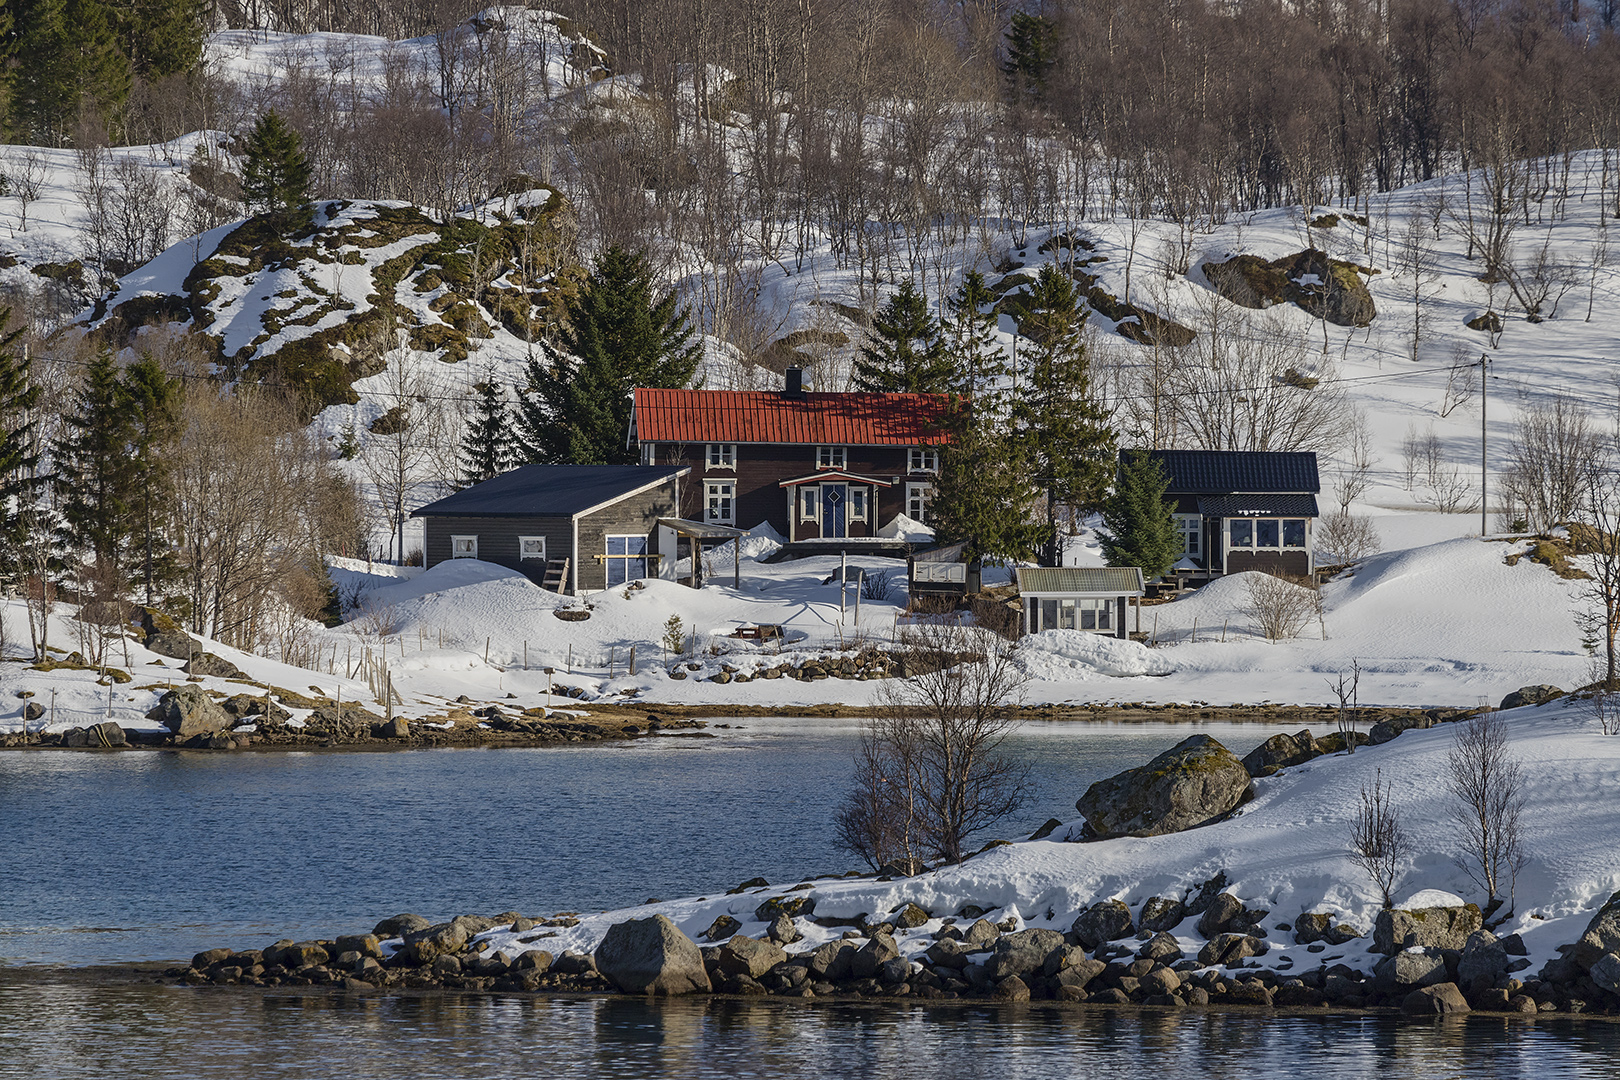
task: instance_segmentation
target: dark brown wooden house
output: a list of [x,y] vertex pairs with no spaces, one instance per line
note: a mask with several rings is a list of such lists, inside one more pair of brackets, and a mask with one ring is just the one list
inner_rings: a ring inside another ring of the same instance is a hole
[[945,440],[941,425],[948,400],[944,395],[860,393],[811,393],[803,391],[798,369],[790,369],[783,392],[636,389],[630,438],[640,448],[643,464],[691,468],[682,496],[681,518],[749,529],[765,521],[791,542],[873,539],[901,513],[926,525],[929,501],[939,469],[939,447]]
[[[1314,530],[1319,511],[1316,499],[1320,486],[1316,455],[1310,452],[1171,450],[1149,452],[1170,480],[1166,498],[1175,501],[1175,517],[1182,534],[1183,552],[1175,573],[1196,579],[1255,570],[1296,577],[1307,577],[1314,573]],[[1121,451],[1122,462],[1138,451]]]
[[659,519],[675,516],[687,467],[526,465],[417,509],[412,516],[425,519],[425,566],[457,558],[477,559],[517,570],[546,587],[576,595],[666,573],[675,553],[658,551]]

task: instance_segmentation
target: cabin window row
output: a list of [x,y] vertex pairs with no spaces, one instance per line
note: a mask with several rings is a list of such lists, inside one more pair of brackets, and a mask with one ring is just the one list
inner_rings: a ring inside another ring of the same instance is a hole
[[[519,560],[546,560],[546,541],[544,536],[518,536]],[[451,558],[477,559],[479,537],[475,534],[459,534],[451,536]]]
[[[735,471],[737,467],[738,443],[707,443],[705,447],[704,460],[708,471]],[[940,469],[938,448],[914,447],[908,449],[908,471],[914,473],[938,473]],[[848,469],[848,447],[839,445],[822,445],[816,447],[817,467],[823,469]],[[653,464],[656,457],[649,443],[643,454],[643,464]]]
[[1307,545],[1307,519],[1243,518],[1229,520],[1229,544],[1230,548],[1283,550],[1290,549],[1304,550]]
[[1107,598],[1097,599],[1084,598],[1080,599],[1042,599],[1039,606],[1039,626],[1031,629],[1036,631],[1053,629],[1112,630],[1115,601]]

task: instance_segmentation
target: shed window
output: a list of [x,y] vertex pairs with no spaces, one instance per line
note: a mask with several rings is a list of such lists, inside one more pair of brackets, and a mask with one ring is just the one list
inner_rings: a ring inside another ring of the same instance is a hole
[[519,536],[519,542],[520,560],[534,559],[539,560],[546,560],[546,542],[544,536]]
[[842,469],[847,468],[847,446],[817,446],[817,468]]
[[1060,599],[1042,599],[1040,606],[1040,630],[1063,629],[1074,629],[1092,631],[1110,631],[1113,626],[1114,601],[1107,598],[1092,598]]
[[1252,548],[1254,544],[1254,524],[1252,520],[1246,519],[1232,519],[1229,524],[1230,546],[1236,548]]
[[647,536],[632,534],[628,535],[607,535],[606,540],[606,583],[609,587],[648,577]]
[[731,524],[734,520],[734,484],[730,482],[710,482],[705,484],[706,500],[706,520],[715,523]]
[[1277,548],[1279,544],[1279,522],[1275,519],[1256,519],[1255,524],[1255,547]]
[[736,444],[707,444],[706,455],[708,470],[735,470],[736,464]]
[[467,558],[476,559],[478,555],[478,539],[476,535],[451,535],[451,558]]
[[1298,548],[1303,549],[1306,545],[1306,521],[1302,519],[1283,519],[1283,547],[1288,548]]

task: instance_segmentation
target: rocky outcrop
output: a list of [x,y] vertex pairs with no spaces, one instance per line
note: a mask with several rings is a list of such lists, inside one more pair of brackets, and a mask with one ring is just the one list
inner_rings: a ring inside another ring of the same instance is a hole
[[609,929],[595,952],[596,967],[604,977],[623,992],[664,996],[712,991],[712,985],[698,947],[663,914],[617,924]]
[[1471,935],[1482,928],[1482,914],[1477,905],[1469,904],[1456,907],[1436,907],[1407,910],[1392,909],[1381,911],[1375,920],[1373,952],[1392,954],[1414,947],[1460,950],[1465,947]]
[[1240,255],[1220,263],[1204,263],[1200,269],[1218,294],[1243,307],[1261,309],[1285,302],[1292,303],[1313,316],[1344,327],[1364,327],[1371,324],[1378,312],[1361,274],[1373,272],[1354,263],[1333,259],[1318,249],[1312,248],[1268,262],[1255,255]]
[[762,941],[736,934],[720,947],[716,955],[716,966],[727,975],[745,974],[756,979],[787,959],[787,953],[778,945],[769,941]]
[[1130,910],[1123,901],[1115,899],[1100,902],[1083,911],[1076,919],[1070,931],[1084,948],[1093,950],[1103,943],[1129,936],[1134,930]]
[[1154,896],[1144,901],[1139,914],[1138,925],[1142,931],[1155,933],[1172,930],[1184,919],[1186,914],[1185,906],[1181,900]]
[[999,980],[1011,977],[1025,977],[1042,972],[1048,958],[1065,946],[1064,936],[1056,931],[1045,929],[1028,929],[1004,936],[997,940],[985,965],[992,979]]
[[1374,967],[1374,986],[1383,994],[1392,994],[1448,981],[1448,970],[1445,958],[1438,950],[1410,949],[1384,958]]
[[1098,838],[1125,836],[1147,837],[1177,832],[1220,820],[1253,794],[1252,779],[1241,761],[1209,735],[1194,735],[1145,765],[1093,784],[1075,805],[1086,818],[1088,835]]
[[239,668],[228,660],[208,652],[200,652],[192,655],[187,664],[182,666],[183,671],[193,676],[243,680],[247,678],[246,674]]
[[205,735],[226,730],[234,724],[234,720],[204,689],[194,684],[187,684],[169,691],[160,699],[154,718],[164,724],[178,739],[187,739],[199,735]]
[[1505,710],[1544,704],[1563,696],[1565,692],[1556,686],[1548,684],[1521,687],[1509,693],[1502,699],[1499,708]]
[[1269,738],[1242,759],[1242,763],[1250,776],[1257,778],[1270,775],[1279,769],[1301,764],[1319,755],[1315,742],[1309,730],[1303,730],[1295,735],[1280,733]]
[[1615,892],[1595,914],[1570,954],[1570,959],[1583,969],[1589,970],[1604,956],[1610,954],[1620,954],[1620,892]]

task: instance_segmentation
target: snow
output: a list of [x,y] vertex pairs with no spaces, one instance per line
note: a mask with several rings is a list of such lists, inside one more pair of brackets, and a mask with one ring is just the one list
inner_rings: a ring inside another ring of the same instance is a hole
[[[915,901],[935,917],[917,931],[899,933],[902,951],[913,956],[925,949],[942,920],[973,904],[1019,924],[1067,930],[1080,911],[1102,900],[1121,899],[1136,913],[1150,896],[1182,897],[1222,870],[1228,874],[1228,889],[1248,906],[1269,909],[1270,952],[1252,963],[1296,972],[1338,962],[1369,972],[1377,957],[1370,954],[1372,924],[1382,902],[1369,878],[1348,859],[1348,838],[1362,788],[1381,780],[1392,792],[1416,853],[1404,866],[1397,892],[1401,907],[1447,906],[1484,900],[1454,860],[1457,833],[1449,818],[1450,797],[1440,782],[1455,726],[1408,731],[1385,745],[1321,758],[1256,782],[1256,798],[1235,815],[1215,825],[1161,837],[1072,842],[1078,819],[1046,840],[1015,843],[910,879],[818,879],[807,893],[817,915],[850,918],[864,913],[882,915]],[[1502,714],[1509,727],[1509,748],[1525,773],[1524,848],[1530,860],[1517,879],[1517,909],[1497,933],[1521,932],[1534,970],[1581,934],[1593,909],[1620,887],[1620,868],[1611,841],[1620,825],[1620,803],[1608,798],[1571,800],[1570,791],[1613,791],[1620,782],[1620,739],[1604,736],[1576,704],[1559,702]],[[794,883],[787,881],[739,895],[693,898],[585,916],[577,926],[529,946],[502,929],[483,936],[497,950],[592,948],[613,923],[662,912],[694,938],[723,913],[741,920],[740,933],[760,937],[766,928],[753,914],[758,904]],[[1310,954],[1276,926],[1309,912],[1326,912],[1368,935],[1343,947]],[[806,951],[845,932],[800,919],[804,940],[789,951]],[[1173,932],[1189,957],[1204,943],[1191,917]],[[730,883],[714,882],[716,894]]]
[[901,513],[896,515],[889,523],[880,527],[876,533],[879,537],[909,541],[930,541],[934,539],[934,530],[905,514]]

